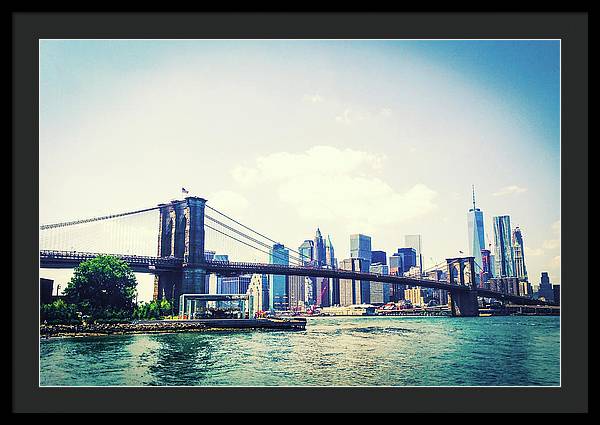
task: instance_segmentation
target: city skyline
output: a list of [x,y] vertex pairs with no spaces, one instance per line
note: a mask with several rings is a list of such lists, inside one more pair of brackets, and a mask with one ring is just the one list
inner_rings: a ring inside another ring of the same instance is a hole
[[[373,246],[390,253],[402,246],[403,235],[422,234],[424,268],[468,249],[467,224],[463,213],[470,207],[471,185],[477,186],[477,205],[484,211],[486,246],[493,240],[492,216],[509,215],[513,226],[522,229],[528,274],[533,284],[544,270],[553,282],[560,283],[559,132],[559,41],[335,41],[45,41],[40,42],[40,174],[46,176],[40,183],[40,222],[47,223],[139,207],[177,196],[182,185],[224,211],[270,233],[294,249],[318,227],[327,229],[339,260],[350,256],[349,234],[362,233],[372,237]],[[181,152],[181,165],[163,163],[164,145],[174,147],[174,158]],[[115,190],[123,180],[136,191]]]

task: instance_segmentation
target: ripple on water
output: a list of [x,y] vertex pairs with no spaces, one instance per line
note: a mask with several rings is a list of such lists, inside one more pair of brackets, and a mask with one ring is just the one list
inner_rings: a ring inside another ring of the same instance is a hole
[[497,317],[465,319],[445,318],[331,318],[310,319],[306,331],[298,332],[275,331],[191,333],[152,335],[137,335],[44,340],[40,342],[40,385],[133,385],[284,386],[341,385],[347,386],[366,385],[434,385],[559,385],[559,317]]

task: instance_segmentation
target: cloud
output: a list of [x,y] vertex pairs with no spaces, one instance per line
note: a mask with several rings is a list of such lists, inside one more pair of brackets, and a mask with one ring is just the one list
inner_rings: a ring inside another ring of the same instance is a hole
[[351,113],[352,113],[350,109],[345,109],[343,113],[335,118],[337,122],[341,122],[347,124],[351,123],[353,121],[351,117]]
[[510,185],[512,186],[507,186],[502,188],[498,191],[494,193],[493,192],[493,196],[503,196],[516,194],[523,193],[527,191],[527,188],[520,187],[516,185]]
[[543,248],[548,249],[555,249],[559,247],[560,245],[560,241],[557,239],[554,239],[550,240],[545,240],[543,243]]
[[560,233],[561,225],[561,220],[559,219],[551,225],[551,229],[556,233]]
[[525,252],[526,256],[530,257],[531,256],[540,256],[544,254],[544,250],[540,248],[531,248],[526,246],[525,248]]
[[380,110],[380,114],[385,117],[388,117],[392,115],[392,110],[389,108],[383,108]]
[[303,96],[303,100],[309,102],[316,103],[320,103],[324,102],[324,98],[321,95],[317,94],[307,94]]
[[329,146],[314,146],[306,151],[299,153],[280,152],[257,158],[254,165],[250,167],[244,166],[236,167],[232,172],[233,177],[240,185],[251,186],[266,185],[276,192],[281,202],[293,207],[300,217],[314,221],[334,221],[343,222],[354,231],[370,231],[378,226],[405,221],[429,213],[437,207],[434,201],[438,193],[422,184],[417,184],[402,193],[398,192],[383,180],[377,177],[385,160],[385,156],[349,149],[340,149]]
[[560,267],[561,261],[561,257],[562,256],[558,255],[553,258],[552,259],[547,265],[552,268],[556,268]]
[[249,201],[242,195],[232,191],[225,190],[221,190],[208,195],[207,198],[207,205],[217,206],[220,211],[236,213],[244,211],[249,205]]

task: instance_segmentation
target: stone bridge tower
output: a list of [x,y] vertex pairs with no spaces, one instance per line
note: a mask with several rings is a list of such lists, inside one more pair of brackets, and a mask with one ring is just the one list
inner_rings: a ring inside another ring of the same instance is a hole
[[453,284],[462,286],[465,289],[457,290],[451,290],[449,295],[452,314],[454,316],[470,317],[479,315],[476,287],[477,285],[474,257],[464,257],[460,258],[447,258],[447,271],[449,282]]
[[174,257],[183,259],[183,266],[181,270],[172,272],[158,272],[155,277],[153,298],[157,300],[165,298],[174,303],[177,307],[180,294],[207,293],[205,270],[199,267],[204,260],[204,212],[206,200],[198,197],[188,197],[183,200],[177,200],[167,204],[159,204],[160,220],[158,238],[158,257]]

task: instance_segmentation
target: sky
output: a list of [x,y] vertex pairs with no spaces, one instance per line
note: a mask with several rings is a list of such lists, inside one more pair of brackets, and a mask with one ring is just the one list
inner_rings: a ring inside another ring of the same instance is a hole
[[[484,212],[486,243],[493,243],[492,216],[510,214],[512,226],[522,228],[529,279],[536,286],[543,270],[548,272],[553,283],[560,283],[560,41],[550,40],[523,41],[299,40],[41,40],[40,45],[40,224],[45,224],[144,208],[181,197],[181,187],[208,200],[208,204],[295,249],[306,239],[313,238],[317,227],[331,237],[338,260],[349,257],[349,235],[357,232],[372,236],[372,249],[386,251],[388,256],[404,245],[404,234],[422,234],[424,267],[468,251],[467,213],[472,204],[471,186],[475,185],[477,207]],[[151,298],[152,276],[138,275],[140,299]],[[43,269],[40,276],[54,278],[64,287],[71,273]]]

